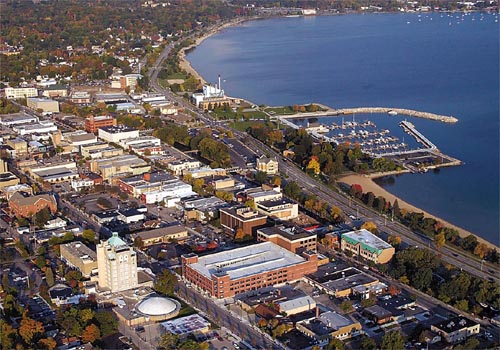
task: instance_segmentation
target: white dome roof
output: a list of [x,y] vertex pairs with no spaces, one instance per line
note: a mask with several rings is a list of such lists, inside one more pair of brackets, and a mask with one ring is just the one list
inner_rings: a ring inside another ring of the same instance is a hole
[[139,303],[136,308],[139,312],[145,315],[150,316],[158,316],[165,315],[171,313],[177,309],[177,305],[172,299],[161,297],[152,297],[144,300]]

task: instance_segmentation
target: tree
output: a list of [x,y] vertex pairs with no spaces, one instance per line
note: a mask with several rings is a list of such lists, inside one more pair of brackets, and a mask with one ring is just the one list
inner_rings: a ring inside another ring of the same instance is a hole
[[371,221],[366,221],[368,222],[363,223],[360,228],[363,229],[365,229],[369,231],[374,234],[378,234],[378,230],[376,225],[375,223]]
[[45,338],[40,340],[39,340],[37,344],[43,349],[51,350],[55,349],[57,345],[56,341],[52,338]]
[[40,322],[27,317],[25,312],[21,321],[19,329],[19,334],[27,344],[31,344],[33,340],[43,334],[44,330],[43,324]]
[[82,309],[78,311],[78,315],[79,319],[82,323],[83,325],[87,324],[90,321],[95,317],[95,313],[92,309],[86,308],[87,309]]
[[46,281],[49,287],[51,287],[55,284],[54,275],[51,267],[47,267],[46,272],[45,270]]
[[338,222],[342,221],[342,209],[336,206],[332,206],[330,209],[330,214],[334,222]]
[[404,349],[404,346],[405,340],[399,331],[393,331],[391,332],[385,333],[383,337],[382,338],[381,345],[381,349],[384,350],[399,350]]
[[316,156],[312,156],[307,165],[306,169],[311,171],[315,174],[317,175],[320,173],[321,169],[320,169],[321,167],[317,157]]
[[39,227],[41,227],[51,219],[51,215],[50,211],[48,207],[45,207],[39,211],[33,216],[34,224]]
[[100,332],[99,328],[94,324],[89,324],[91,325],[86,326],[82,334],[82,339],[84,343],[89,342],[93,343],[95,340],[99,339],[101,335]]
[[155,281],[154,287],[155,291],[161,294],[169,296],[173,295],[178,282],[176,276],[171,272],[167,269],[164,269],[157,277]]
[[345,348],[344,343],[338,339],[336,338],[331,338],[326,348],[328,350],[344,350]]
[[435,244],[437,249],[440,250],[446,243],[446,237],[444,232],[442,230],[441,233],[435,235],[434,238],[434,244]]
[[289,181],[291,182],[287,182],[283,189],[284,194],[289,197],[293,199],[297,200],[299,199],[302,192],[302,190],[300,186],[295,182],[293,181]]
[[165,349],[174,349],[176,348],[179,341],[179,336],[170,332],[167,332],[162,335],[160,339],[159,346]]
[[94,243],[96,240],[96,235],[94,231],[95,230],[89,229],[85,229],[82,233],[82,238],[86,241],[90,243]]
[[94,319],[97,321],[96,325],[98,326],[101,332],[102,336],[106,336],[108,335],[116,332],[118,328],[118,323],[112,311],[101,311],[100,312],[96,312]]
[[390,235],[389,235],[387,240],[389,244],[390,244],[395,247],[396,247],[400,246],[402,241],[400,236],[394,235],[396,236]]
[[261,171],[258,171],[255,173],[254,180],[260,184],[261,184],[265,183],[267,179],[267,175],[266,173]]
[[136,237],[134,240],[134,246],[140,249],[142,249],[144,246],[144,242],[142,238],[140,237]]
[[393,214],[396,218],[400,217],[401,214],[399,204],[397,199],[395,199],[393,206]]
[[375,341],[371,338],[365,335],[363,335],[360,341],[360,350],[375,350],[377,349],[377,345]]
[[352,303],[348,300],[344,300],[339,306],[342,311],[346,312],[346,313],[354,310]]
[[1,348],[4,349],[12,349],[16,338],[17,334],[16,330],[3,319],[0,319],[0,333],[1,335],[0,340]]

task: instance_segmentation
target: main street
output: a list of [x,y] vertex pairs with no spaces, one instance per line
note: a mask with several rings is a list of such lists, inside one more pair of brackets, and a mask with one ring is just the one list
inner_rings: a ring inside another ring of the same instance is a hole
[[[311,177],[291,161],[284,160],[282,156],[266,145],[240,131],[232,129],[235,136],[244,142],[248,148],[259,154],[266,154],[277,158],[281,172],[287,175],[288,179],[297,182],[304,191],[316,195],[320,199],[331,205],[339,206],[346,215],[353,215],[365,221],[372,221],[377,224],[378,229],[390,235],[399,236],[406,244],[430,249],[436,252],[434,244],[427,239],[414,232],[407,227],[396,221],[392,221],[359,203],[354,201],[346,195],[335,191],[320,181]],[[443,261],[459,267],[475,276],[500,282],[500,277],[493,265],[460,250],[445,246],[439,252]],[[164,94],[177,103],[183,108],[193,114],[208,126],[213,127],[221,127],[221,124],[214,120],[210,115],[195,108],[181,97],[158,84],[157,76],[163,60],[168,56],[172,47],[171,43],[161,54],[149,72],[151,88],[156,92]]]

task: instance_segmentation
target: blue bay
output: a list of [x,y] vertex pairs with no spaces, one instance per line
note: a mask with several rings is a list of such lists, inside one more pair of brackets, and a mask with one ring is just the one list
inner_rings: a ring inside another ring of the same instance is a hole
[[462,166],[442,169],[437,173],[398,176],[393,184],[380,183],[389,191],[415,205],[499,245],[499,25],[493,14],[434,14],[381,14],[288,18],[253,21],[231,28],[209,38],[187,56],[191,64],[206,80],[215,82],[217,75],[221,74],[224,80],[223,87],[228,95],[245,98],[258,104],[281,105],[321,102],[334,108],[372,106],[408,108],[458,117],[459,122],[453,125],[411,118],[416,127],[444,152],[465,162]]

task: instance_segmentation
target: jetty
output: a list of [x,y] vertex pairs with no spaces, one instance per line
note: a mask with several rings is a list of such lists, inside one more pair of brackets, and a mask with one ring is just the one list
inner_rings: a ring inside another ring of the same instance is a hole
[[349,108],[337,109],[325,108],[325,111],[298,113],[290,115],[278,116],[282,119],[317,117],[326,116],[333,116],[357,114],[386,113],[390,115],[397,115],[397,114],[420,118],[438,121],[448,123],[454,123],[458,122],[458,119],[452,116],[447,116],[426,112],[400,108],[380,107],[359,107],[355,108]]

